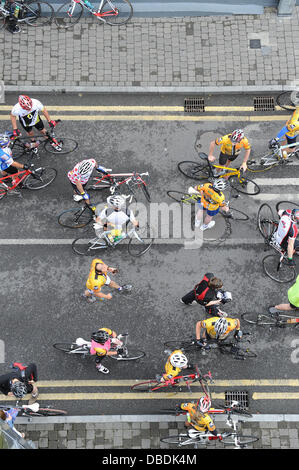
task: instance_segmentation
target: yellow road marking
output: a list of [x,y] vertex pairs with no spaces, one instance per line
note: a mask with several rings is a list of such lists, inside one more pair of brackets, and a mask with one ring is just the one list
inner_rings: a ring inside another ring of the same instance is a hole
[[[120,387],[131,386],[138,382],[144,382],[149,379],[127,380],[114,380],[75,380],[53,381],[39,381],[37,386],[42,388],[59,387],[113,387],[118,386]],[[253,387],[260,386],[272,387],[276,386],[291,387],[299,387],[299,379],[244,379],[228,380],[222,379],[224,380],[215,380],[211,387],[217,386],[222,387],[245,386]],[[197,384],[191,384],[192,387]],[[184,383],[179,385],[185,385]]]
[[[214,115],[188,116],[190,115],[116,115],[81,115],[53,115],[50,117],[54,120],[59,119],[66,121],[192,121],[196,122],[203,121],[226,121],[230,122],[234,121],[245,122],[257,122],[286,121],[290,117],[286,115],[257,116],[249,115],[244,116],[238,115],[234,116]],[[0,115],[0,121],[9,121],[8,116]]]
[[299,393],[285,392],[278,393],[260,392],[256,392],[252,394],[252,399],[257,400],[267,399],[268,400],[277,400],[294,399],[298,400],[299,398]]
[[[184,106],[152,106],[142,105],[138,106],[134,105],[101,106],[69,105],[60,106],[54,105],[50,105],[45,107],[50,111],[89,111],[91,112],[96,111],[107,112],[116,111],[120,112],[125,111],[149,111],[158,112],[156,111],[165,112],[184,112]],[[222,112],[243,111],[254,112],[254,106],[205,106],[205,110],[208,112]],[[8,105],[0,105],[0,111],[11,111],[12,106]],[[278,106],[275,106],[275,110],[280,111],[283,109]]]
[[[195,395],[188,392],[184,393],[183,392],[179,393],[172,392],[168,393],[143,392],[137,393],[102,393],[63,393],[59,394],[55,393],[50,393],[40,394],[37,401],[39,402],[43,400],[56,400],[54,401],[65,400],[69,401],[72,400],[143,400],[162,399],[160,400],[169,399],[188,399],[197,400],[202,394],[197,394]],[[212,393],[212,398],[217,399],[225,399],[224,393]],[[7,401],[16,401],[15,397],[4,397],[1,394],[0,398],[0,402]]]

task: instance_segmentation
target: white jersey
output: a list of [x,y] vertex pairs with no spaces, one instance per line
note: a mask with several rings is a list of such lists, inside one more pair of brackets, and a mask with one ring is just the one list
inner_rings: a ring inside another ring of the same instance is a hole
[[111,224],[113,225],[115,229],[121,229],[123,225],[129,221],[132,222],[136,220],[132,211],[131,210],[121,211],[116,211],[112,209],[114,208],[108,208],[108,207],[104,209],[99,213],[96,209],[96,215],[100,217],[101,220]]
[[292,221],[291,216],[291,211],[289,210],[285,210],[282,214],[277,230],[273,235],[275,242],[282,246],[286,243],[287,243],[288,239],[296,239],[298,232],[298,230],[296,224]]
[[11,114],[17,117],[18,117],[22,124],[26,127],[31,127],[35,125],[36,123],[40,121],[39,111],[43,111],[44,107],[44,106],[39,100],[35,99],[32,98],[32,107],[29,111],[22,108],[18,102],[12,109]]

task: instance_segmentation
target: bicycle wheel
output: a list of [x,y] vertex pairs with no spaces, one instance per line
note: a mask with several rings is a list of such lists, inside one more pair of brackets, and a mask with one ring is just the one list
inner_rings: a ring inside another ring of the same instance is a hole
[[190,161],[183,161],[178,164],[178,168],[181,173],[185,176],[192,179],[199,180],[199,181],[208,179],[211,176],[210,169],[209,165],[206,163],[202,163],[200,162],[198,163]]
[[156,380],[149,380],[149,381],[137,383],[130,387],[131,390],[134,391],[151,391],[151,389],[159,386],[160,382],[159,382]]
[[192,204],[196,202],[196,200],[191,197],[193,196],[186,193],[178,191],[167,191],[167,195],[171,198],[180,203],[190,204],[190,203]]
[[27,24],[34,27],[40,27],[45,26],[51,24],[52,20],[54,16],[54,10],[52,6],[48,3],[42,0],[40,1],[31,1],[22,4],[22,16]]
[[6,184],[1,182],[0,183],[0,200],[6,196],[8,192],[8,188]]
[[151,198],[147,187],[145,184],[141,184],[141,187],[143,191],[144,195],[148,202],[151,202]]
[[[247,169],[249,172],[256,173],[265,172],[273,168],[279,164],[277,159],[277,155],[272,153],[270,153],[263,156],[258,160],[249,160],[247,163]],[[276,161],[274,161],[274,158],[276,158]]]
[[12,155],[14,160],[17,160],[23,156],[27,154],[26,148],[23,142],[16,140],[15,140],[13,144],[11,149],[12,151]]
[[299,208],[299,204],[293,203],[295,202],[287,201],[281,201],[276,204],[276,211],[290,209],[290,210]]
[[34,412],[28,409],[26,411],[26,415],[34,416],[38,417],[39,416],[58,416],[67,415],[67,411],[63,410],[54,409],[50,408],[38,408],[40,409],[36,412]]
[[50,140],[46,140],[44,145],[44,149],[49,153],[57,155],[60,154],[66,154],[70,153],[74,151],[78,148],[78,143],[76,140],[69,138],[55,138],[60,146],[61,150],[57,150],[51,145],[51,141]]
[[[230,207],[230,211],[232,214],[232,220],[243,221],[249,220],[249,216],[243,212],[232,207]],[[222,212],[223,216],[226,217],[226,213],[224,212]]]
[[100,239],[96,237],[95,239],[89,240],[81,238],[79,238],[75,239],[72,243],[72,248],[75,253],[80,255],[89,256],[93,256],[97,254],[98,250],[108,248],[108,246],[104,239]]
[[295,107],[299,105],[299,93],[296,89],[292,92],[290,91],[284,92],[277,96],[276,101],[277,105],[286,110],[294,110],[297,108]]
[[[213,408],[223,410],[223,413],[225,413],[229,410],[232,414],[235,414],[246,417],[252,417],[252,413],[251,413],[247,410],[241,407],[235,407],[237,406],[231,407],[231,405],[228,406],[223,403],[219,402],[213,402]],[[213,414],[213,411],[209,410],[209,413]]]
[[87,208],[83,207],[81,208],[74,208],[67,210],[63,211],[58,217],[58,223],[64,227],[71,228],[82,228],[89,224],[93,220],[93,216]]
[[237,434],[232,433],[230,436],[224,437],[223,438],[221,442],[226,445],[234,445],[235,447],[235,439],[237,436],[237,442],[241,447],[246,445],[251,444],[258,441],[260,439],[259,438],[251,436],[245,436]]
[[61,5],[56,12],[54,20],[57,26],[57,27],[65,29],[72,28],[75,24],[79,22],[83,12],[83,8],[80,3],[76,3],[72,1],[68,1]]
[[286,259],[281,262],[279,260],[279,255],[271,254],[264,257],[262,261],[263,269],[266,275],[276,282],[281,283],[286,283],[290,282],[294,280],[296,276],[296,272],[295,268],[287,264]]
[[4,16],[4,15],[1,11],[0,14],[0,30],[5,27],[6,23],[6,18],[8,17]]
[[277,323],[276,319],[268,314],[248,312],[243,314],[242,313],[241,317],[244,321],[252,325],[267,326],[275,326]]
[[23,187],[31,190],[38,190],[43,188],[51,184],[55,179],[57,175],[57,171],[56,169],[47,167],[48,168],[40,168],[34,169],[34,174],[31,174],[23,180]]
[[78,348],[78,345],[75,343],[56,343],[52,346],[56,349],[67,353],[74,350],[74,349]]
[[138,360],[145,356],[146,354],[146,353],[140,350],[136,349],[132,349],[130,348],[129,352],[128,350],[128,355],[124,357],[116,356],[117,355],[113,356],[114,355],[108,356],[112,359],[119,361],[131,361]]
[[264,239],[269,241],[275,229],[275,225],[273,223],[274,219],[274,215],[272,210],[270,206],[266,203],[265,203],[260,206],[260,207],[258,211],[257,218],[257,222],[258,228],[260,232]]
[[134,233],[134,238],[130,238],[128,245],[128,251],[130,255],[134,257],[138,257],[147,252],[151,247],[155,239],[152,235],[153,235],[153,231],[151,227],[147,224],[146,224],[138,230],[139,231]]
[[116,25],[122,25],[127,23],[131,18],[133,14],[133,8],[131,4],[128,0],[106,0],[101,10],[101,15],[109,25],[113,26]]
[[256,195],[261,192],[260,191],[260,187],[253,181],[246,177],[242,176],[241,175],[239,179],[237,176],[232,176],[229,180],[231,186],[237,191],[244,194],[251,195]]
[[196,344],[196,340],[191,339],[186,341],[178,339],[179,340],[172,340],[164,343],[164,347],[169,349],[172,351],[176,349],[181,349],[186,352],[188,352],[195,351],[199,349]]
[[191,445],[197,444],[199,443],[194,440],[194,444],[192,441],[190,437],[186,434],[180,434],[175,436],[170,436],[163,438],[160,439],[160,443],[161,442],[171,445],[176,445],[180,446],[184,444],[187,441],[191,441],[190,444]]

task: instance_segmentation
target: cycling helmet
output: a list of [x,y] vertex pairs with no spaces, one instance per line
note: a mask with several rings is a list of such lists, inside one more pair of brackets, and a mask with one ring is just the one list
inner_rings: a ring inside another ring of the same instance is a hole
[[197,439],[202,433],[202,432],[195,429],[188,429],[187,432],[188,432],[188,436],[192,439]]
[[220,318],[215,322],[215,326],[214,326],[216,334],[216,338],[218,338],[227,331],[228,325],[227,321],[224,317]]
[[119,208],[123,206],[125,203],[125,199],[121,196],[109,196],[107,199],[107,201],[110,206]]
[[104,330],[99,330],[96,332],[92,333],[91,337],[94,341],[98,343],[103,344],[108,340],[110,336],[108,332]]
[[211,402],[209,397],[205,396],[206,397],[202,397],[199,401],[199,405],[198,403],[199,410],[203,413],[205,413],[210,409],[211,405]]
[[171,356],[170,360],[171,366],[181,368],[187,366],[188,362],[188,360],[186,356],[182,353],[175,353],[175,354]]
[[83,176],[83,175],[87,175],[89,173],[93,170],[93,166],[90,160],[84,160],[79,164],[78,169],[78,173]]
[[6,133],[2,134],[0,134],[0,147],[5,147],[9,144],[10,140],[10,138],[8,134]]
[[238,129],[233,131],[230,137],[231,141],[234,143],[240,142],[244,137],[244,131],[242,129]]
[[220,191],[224,190],[227,186],[228,185],[227,181],[224,180],[220,178],[215,180],[214,180],[212,184],[214,189]]
[[11,384],[11,391],[14,395],[15,397],[20,399],[24,397],[27,393],[27,386],[22,382],[18,381]]
[[20,106],[24,109],[30,111],[32,108],[32,103],[33,105],[31,98],[25,95],[20,95],[18,101]]
[[292,212],[292,218],[295,222],[299,223],[299,209],[293,209]]

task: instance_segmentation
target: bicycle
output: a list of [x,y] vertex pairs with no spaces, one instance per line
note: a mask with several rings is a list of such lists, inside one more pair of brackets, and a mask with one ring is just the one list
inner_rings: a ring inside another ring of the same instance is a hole
[[136,199],[134,187],[141,188],[147,201],[150,203],[151,199],[145,178],[149,176],[149,172],[140,173],[135,172],[131,173],[105,173],[102,177],[93,177],[93,183],[87,189],[101,190],[105,189],[109,189],[111,194],[123,192],[125,186],[132,197],[128,202],[132,202],[133,197]]
[[[0,200],[9,194],[20,194],[16,189],[19,185],[21,189],[37,190],[41,189],[52,183],[55,179],[57,175],[57,170],[53,168],[47,167],[42,167],[38,168],[23,170],[23,169],[12,175],[8,175],[0,178]],[[10,186],[8,181],[12,181]],[[14,180],[11,180],[13,176]]]
[[[196,204],[201,197],[201,195],[194,194],[192,195],[180,191],[170,190],[171,191],[167,191],[167,195],[174,200],[180,203],[185,204]],[[221,213],[224,217],[229,218],[233,220],[240,221],[244,221],[249,220],[249,219],[248,215],[241,211],[229,206],[230,211],[230,215],[228,216],[225,211],[221,211]],[[237,196],[232,196],[235,197],[239,197]]]
[[[120,361],[136,361],[144,357],[145,357],[146,353],[140,350],[127,345],[129,333],[121,333],[116,338],[122,341],[122,345],[120,346],[112,343],[111,351],[115,351],[118,353],[116,355],[106,356],[113,360]],[[56,343],[52,346],[56,349],[66,353],[70,355],[79,355],[84,358],[94,356],[90,354],[91,341],[87,341],[82,338],[77,338],[75,342],[69,343]]]
[[245,448],[249,445],[259,440],[259,438],[252,436],[248,436],[240,434],[237,421],[233,421],[231,415],[233,411],[227,411],[227,417],[226,424],[234,430],[230,431],[226,431],[221,433],[216,436],[210,433],[206,433],[201,431],[197,431],[192,428],[192,438],[188,431],[184,433],[180,433],[175,436],[171,436],[160,439],[161,442],[174,445],[178,445],[179,447],[191,445],[208,445],[211,441],[220,440],[221,444],[234,446],[234,448]]
[[[36,402],[30,405],[19,405],[19,401],[17,401],[16,405],[12,408],[18,408],[19,412],[17,417],[23,416],[31,418],[31,417],[35,417],[58,416],[66,415],[67,413],[66,411],[52,408],[49,406],[42,408],[40,407],[39,403]],[[0,405],[0,409],[3,410],[8,410],[12,407],[7,405]]]
[[[185,176],[192,179],[202,181],[212,181],[219,178],[228,178],[231,187],[241,193],[249,195],[256,195],[260,193],[260,187],[255,182],[244,176],[242,170],[235,168],[212,164],[208,159],[208,155],[199,151],[199,156],[204,162],[183,161],[178,163],[178,170]],[[220,170],[219,175],[215,170]]]
[[95,216],[94,208],[84,201],[84,206],[78,208],[78,207],[65,210],[58,215],[58,223],[62,226],[68,228],[82,228],[88,225],[92,221],[94,220],[94,214]]
[[277,96],[276,101],[277,105],[286,110],[295,110],[299,105],[299,91],[297,90],[292,90],[294,91],[290,91],[284,92]]
[[133,227],[127,231],[117,235],[117,231],[115,230],[104,231],[99,234],[95,238],[91,239],[77,238],[72,243],[72,249],[77,254],[87,256],[93,256],[98,255],[98,251],[109,248],[114,248],[126,239],[129,239],[127,246],[129,254],[134,257],[138,257],[146,253],[151,247],[155,240],[152,228],[147,224],[146,224],[136,232],[136,227]]
[[[226,405],[220,402],[218,402],[212,407],[206,413],[219,415],[224,414],[236,414],[240,416],[248,417],[248,418],[252,417],[252,413],[241,406],[239,402],[235,400],[233,400],[230,405]],[[186,415],[189,411],[181,409],[180,405],[176,405],[175,408],[166,408],[161,409],[159,414],[168,414],[178,416],[182,415]],[[199,400],[197,400],[196,405],[199,406]]]
[[[265,274],[273,280],[279,283],[285,283],[293,281],[296,276],[296,271],[295,267],[288,264],[287,258],[287,254],[274,239],[273,235],[279,224],[278,220],[275,220],[273,212],[270,206],[266,202],[259,207],[257,218],[257,224],[260,232],[264,239],[265,245],[265,250],[269,247],[273,248],[276,252],[276,254],[270,254],[265,256],[262,260],[262,264]],[[281,201],[276,204],[276,210],[279,211],[284,203],[290,207],[292,203],[285,201]],[[277,260],[277,253],[279,257]]]
[[299,317],[294,316],[291,314],[281,312],[271,313],[270,311],[267,313],[258,313],[248,312],[241,315],[242,319],[246,322],[251,325],[264,326],[274,327],[283,328],[290,326],[290,327],[294,327],[298,326],[299,322]]
[[[65,155],[74,151],[78,148],[78,142],[71,138],[57,137],[55,132],[54,127],[46,132],[46,136],[43,134],[39,134],[32,137],[19,137],[13,140],[11,148],[13,154],[13,158],[17,160],[25,155],[31,152],[35,158],[39,158],[39,151],[41,147],[48,153],[55,154],[61,154]],[[59,119],[55,121],[56,125],[62,121]],[[41,141],[38,139],[44,139]]]
[[84,8],[95,17],[99,20],[112,26],[117,25],[124,25],[130,20],[133,14],[133,8],[131,4],[128,0],[100,0],[97,11],[89,2],[85,3],[84,0],[72,0],[66,2],[56,11],[55,20],[57,27],[66,29],[72,27],[77,23],[78,23],[83,13]]
[[[30,26],[36,27],[40,27],[51,24],[54,16],[54,10],[52,6],[44,0],[36,1],[31,1],[27,2],[20,0],[15,2],[15,7],[19,7],[19,12],[17,17],[14,16],[14,18],[18,24],[24,23]],[[0,4],[0,30],[6,25],[7,21],[11,15],[10,8],[4,4]]]
[[[212,375],[210,371],[206,374],[202,374],[197,365],[195,367],[196,372],[195,373],[183,376],[177,376],[166,380],[162,382],[157,379],[153,379],[143,382],[139,382],[131,386],[130,389],[133,391],[144,391],[153,392],[164,389],[169,387],[174,388],[178,385],[182,384],[187,386],[189,392],[192,393],[190,385],[193,383],[198,382],[200,383],[203,394],[210,397],[209,384],[213,383]],[[179,391],[181,391],[181,387],[179,385]]]
[[[255,160],[249,160],[247,163],[247,170],[253,173],[258,173],[267,171],[279,165],[284,166],[292,162],[291,158],[295,156],[299,159],[299,142],[287,145],[280,146],[279,141],[271,150],[270,152],[262,156],[259,161]],[[294,151],[290,153],[285,154],[284,149],[293,148],[294,146]]]
[[[256,358],[257,354],[247,347],[243,347],[240,343],[240,341],[234,340],[227,342],[224,340],[217,341],[210,338],[208,340],[208,344],[204,346],[203,344],[198,344],[198,340],[191,336],[189,338],[184,340],[178,339],[168,341],[164,343],[164,347],[168,348],[172,350],[176,349],[180,349],[187,353],[195,353],[200,352],[204,355],[214,349],[218,349],[221,354],[228,355],[232,355],[234,359],[238,360],[242,360]],[[243,333],[243,336],[250,336],[252,333]],[[250,342],[250,339],[245,341]]]

